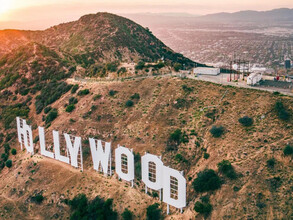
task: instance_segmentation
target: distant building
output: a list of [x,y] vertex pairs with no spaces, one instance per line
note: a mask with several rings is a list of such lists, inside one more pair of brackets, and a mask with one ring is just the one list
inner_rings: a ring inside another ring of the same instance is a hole
[[220,74],[220,68],[216,68],[202,67],[198,67],[193,69],[193,74],[198,75],[216,75]]
[[285,69],[290,69],[291,67],[291,60],[290,59],[286,59],[285,62]]
[[252,85],[250,86],[257,85],[262,79],[262,74],[257,72],[253,72],[255,73],[251,73],[247,78],[247,85]]

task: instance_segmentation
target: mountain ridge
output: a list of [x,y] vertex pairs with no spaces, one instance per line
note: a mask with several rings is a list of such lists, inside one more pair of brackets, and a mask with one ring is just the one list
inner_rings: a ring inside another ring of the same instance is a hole
[[65,52],[70,53],[74,56],[85,56],[91,62],[110,62],[116,60],[131,62],[133,61],[138,62],[140,59],[149,62],[157,61],[163,57],[172,63],[177,62],[191,66],[197,64],[180,54],[176,53],[153,35],[151,31],[132,21],[126,18],[109,13],[102,12],[95,14],[83,15],[79,20],[56,25],[43,31],[36,31],[8,30],[0,31],[0,57],[21,45],[31,42],[36,42],[48,47]]
[[288,21],[292,21],[293,17],[293,9],[287,8],[280,8],[271,10],[265,11],[246,10],[230,13],[225,12],[210,14],[198,17],[197,19],[203,21],[211,21],[224,22],[222,21],[231,22],[235,22],[239,21],[246,22],[244,21],[251,22],[270,22],[272,21],[277,22]]

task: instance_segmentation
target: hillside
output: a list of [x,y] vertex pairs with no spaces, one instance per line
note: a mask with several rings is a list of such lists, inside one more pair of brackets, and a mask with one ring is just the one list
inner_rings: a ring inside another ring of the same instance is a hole
[[[289,97],[282,97],[259,91],[226,87],[198,81],[159,77],[152,79],[145,79],[105,83],[79,84],[79,90],[74,94],[67,92],[49,106],[58,110],[58,117],[50,123],[44,122],[42,118],[47,118],[45,113],[36,114],[35,105],[38,97],[30,93],[31,99],[26,105],[31,109],[26,117],[33,126],[35,137],[37,133],[36,125],[46,125],[47,129],[48,144],[52,141],[51,133],[53,129],[78,135],[84,138],[94,136],[113,143],[113,148],[119,144],[133,148],[134,152],[142,154],[146,151],[162,156],[164,163],[179,170],[183,170],[188,181],[188,206],[181,216],[175,209],[171,209],[172,215],[167,218],[175,217],[181,219],[192,218],[200,219],[201,215],[192,210],[194,205],[203,195],[209,195],[213,210],[209,219],[219,218],[224,219],[230,216],[240,216],[244,218],[264,219],[285,218],[292,215],[292,158],[283,155],[283,150],[286,145],[292,143],[292,119],[284,122],[278,118],[274,110],[274,103],[279,99],[292,112],[293,100]],[[47,218],[55,216],[63,217],[69,215],[70,211],[67,205],[61,202],[65,199],[71,199],[78,193],[84,193],[91,199],[97,195],[114,199],[114,209],[121,213],[128,207],[138,218],[145,215],[146,207],[158,200],[144,194],[143,186],[137,181],[134,189],[129,190],[127,183],[119,183],[115,176],[107,178],[93,171],[87,142],[83,142],[85,158],[85,172],[81,173],[67,165],[36,155],[31,158],[24,152],[20,152],[15,137],[15,121],[10,128],[2,131],[6,138],[2,143],[9,143],[12,148],[16,148],[18,152],[16,156],[10,156],[13,162],[13,168],[4,168],[1,172],[2,183],[0,185],[2,207],[8,207],[0,213],[6,218],[16,218],[22,214],[31,218]],[[221,175],[224,182],[221,188],[213,192],[199,193],[193,190],[192,183],[197,173],[207,168],[217,170],[217,164],[224,159],[230,161],[239,177],[234,180]],[[170,134],[179,128],[188,138],[188,143],[182,143],[173,150],[168,149],[167,142]],[[209,131],[213,125],[221,125],[226,129],[222,138],[213,138]],[[254,125],[245,129],[237,120],[246,114],[254,119]],[[40,206],[29,199],[41,191],[45,199]],[[75,97],[78,101],[71,113],[65,111],[70,97]],[[125,104],[135,92],[141,97],[134,101],[134,107],[126,107]],[[10,104],[21,102],[27,97],[19,94],[14,99],[12,94],[8,100]],[[201,108],[217,104],[226,91],[226,95],[218,107],[202,112]],[[274,157],[277,162],[273,168],[267,166],[267,160]],[[82,96],[75,94],[84,89],[89,89],[91,93]],[[2,104],[7,103],[2,95]],[[67,83],[77,83],[69,79]],[[111,90],[116,91],[112,96]],[[102,191],[100,184],[104,186]],[[207,153],[209,157],[203,156]]]
[[146,29],[130,20],[113,14],[105,13],[99,13],[82,16],[79,20],[54,26],[44,31],[31,31],[9,30],[0,31],[0,56],[11,51],[11,50],[30,42],[35,42],[51,48],[52,49],[74,57],[76,63],[88,67],[97,63],[106,63],[115,61],[126,62],[137,62],[141,60],[149,62],[154,62],[163,57],[167,61],[173,63],[177,62],[189,66],[195,65],[195,63],[179,54],[174,52],[152,34],[150,30]]
[[[1,32],[2,39],[6,39],[0,48],[6,48],[0,59],[0,198],[0,216],[4,219],[67,219],[73,215],[72,201],[81,193],[85,194],[92,205],[94,200],[100,205],[113,208],[119,218],[126,208],[132,212],[136,219],[146,219],[147,208],[157,202],[165,219],[287,219],[293,218],[292,180],[293,168],[292,162],[293,146],[293,98],[278,94],[218,85],[201,81],[181,78],[160,74],[171,71],[175,64],[193,65],[194,63],[166,47],[147,30],[125,18],[105,13],[99,13],[95,15],[87,15],[77,21],[59,25],[42,32],[12,31]],[[144,193],[144,186],[140,180],[140,156],[147,152],[161,156],[164,164],[178,170],[182,170],[187,181],[187,205],[182,215],[178,210],[171,208],[171,215],[166,216],[166,204],[160,202],[156,192]],[[93,169],[87,137],[93,137],[112,142],[113,151],[118,144],[131,148],[135,153],[136,179],[133,190],[127,182],[117,180],[117,174],[107,178]],[[84,172],[60,162],[39,155],[38,125],[46,128],[46,143],[52,146],[52,129],[83,137]],[[31,126],[32,124],[36,154],[31,156],[20,150],[16,130],[16,116],[24,117]],[[123,60],[135,70],[134,75],[139,77],[130,79],[126,68],[124,73],[119,73]],[[88,76],[101,77],[95,80],[73,77],[82,74]],[[169,59],[165,62],[154,62],[163,56]],[[20,40],[12,44],[8,35]],[[133,59],[141,60],[136,64],[128,64]],[[199,177],[206,173],[211,176],[205,176],[204,181]],[[143,64],[142,60],[153,62]],[[114,78],[119,75],[125,78]]]

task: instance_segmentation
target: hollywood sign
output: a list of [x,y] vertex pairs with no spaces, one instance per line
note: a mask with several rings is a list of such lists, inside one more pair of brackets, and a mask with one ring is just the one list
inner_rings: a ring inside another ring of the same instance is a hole
[[[148,193],[148,188],[154,190],[159,191],[160,200],[167,204],[167,212],[169,215],[169,205],[173,206],[182,210],[186,205],[186,180],[183,175],[183,173],[164,165],[160,157],[147,153],[141,157],[141,168],[142,180],[145,185],[145,192]],[[46,157],[54,159],[69,164],[73,167],[83,169],[82,142],[81,138],[64,133],[65,145],[65,152],[62,154],[60,146],[60,137],[58,131],[53,130],[53,151],[50,151],[46,145],[45,136],[45,131],[43,127],[38,127],[40,147],[40,154]],[[105,176],[112,176],[112,170],[111,143],[100,140],[89,138],[89,142],[94,169],[99,172],[103,172]],[[134,183],[135,175],[134,155],[131,149],[119,145],[115,150],[115,171],[119,179],[131,182],[132,188]],[[26,120],[16,117],[17,122],[18,140],[22,149],[25,148],[27,152],[33,155],[34,153],[34,148],[32,130],[31,126],[26,123]]]

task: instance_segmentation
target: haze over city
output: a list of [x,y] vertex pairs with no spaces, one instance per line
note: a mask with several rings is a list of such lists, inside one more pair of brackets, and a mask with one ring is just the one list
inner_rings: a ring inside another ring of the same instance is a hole
[[8,28],[37,29],[44,29],[48,27],[62,22],[66,22],[78,19],[81,16],[85,14],[105,11],[118,14],[125,13],[187,13],[195,15],[200,15],[223,12],[233,12],[245,10],[257,10],[259,11],[285,7],[289,8],[293,8],[293,2],[290,0],[280,0],[282,1],[272,0],[267,1],[263,0],[257,1],[250,0],[243,2],[232,0],[225,0],[221,1],[213,0],[206,2],[195,0],[163,0],[159,2],[154,0],[147,1],[121,0],[112,0],[108,1],[104,0],[99,1],[89,0],[82,1],[72,0],[59,1],[55,0],[49,1],[27,0],[0,0],[0,19],[1,29]]

